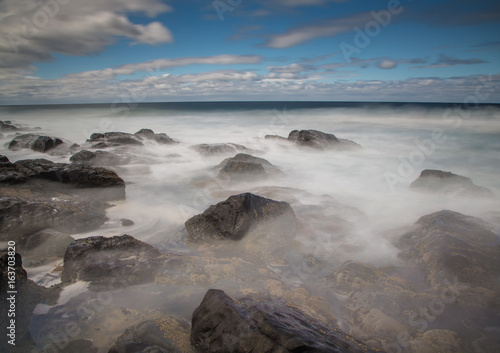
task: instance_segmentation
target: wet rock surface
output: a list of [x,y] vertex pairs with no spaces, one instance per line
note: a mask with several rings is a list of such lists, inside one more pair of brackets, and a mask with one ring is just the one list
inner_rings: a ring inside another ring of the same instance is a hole
[[63,284],[78,281],[88,281],[97,284],[107,284],[111,282],[118,282],[130,285],[152,282],[159,270],[159,266],[168,258],[157,249],[128,235],[107,238],[98,236],[94,237],[79,239],[69,245],[64,256],[64,267],[62,275]]
[[95,133],[91,135],[87,142],[91,144],[95,148],[113,147],[125,145],[143,145],[139,138],[133,134],[121,132],[108,132],[104,133]]
[[150,352],[165,353],[187,353],[191,352],[189,340],[190,328],[190,324],[183,320],[171,317],[161,317],[156,319],[144,321],[134,326],[127,328],[123,334],[118,338],[114,346],[110,349],[108,353],[127,353],[131,352],[144,353]]
[[308,315],[292,304],[279,301],[255,301],[251,299],[234,300],[222,291],[218,290],[209,290],[200,305],[193,313],[191,337],[191,342],[197,352],[324,352],[376,352],[359,341],[322,321]]
[[493,193],[489,189],[475,185],[470,178],[439,170],[423,170],[420,175],[410,186],[412,189],[430,192],[437,192],[445,194],[455,194],[465,196],[493,196]]
[[29,149],[38,152],[44,153],[64,143],[64,141],[60,138],[41,135],[31,134],[23,134],[18,136],[17,136],[10,142],[8,147],[10,150]]
[[289,133],[288,140],[300,146],[304,146],[313,148],[318,149],[335,149],[346,150],[360,148],[361,146],[354,142],[349,140],[343,139],[338,139],[335,135],[315,130],[294,130]]
[[270,175],[281,174],[280,170],[265,159],[252,156],[252,155],[241,153],[233,157],[226,159],[214,168],[219,169],[218,178],[222,180],[249,180],[263,178]]
[[129,163],[131,159],[128,155],[119,155],[111,152],[98,150],[94,152],[87,150],[81,150],[73,155],[69,160],[73,163],[79,163],[91,166],[102,166],[104,167],[109,166],[124,165]]
[[188,240],[195,242],[202,241],[225,240],[240,240],[253,228],[260,224],[268,223],[270,234],[274,231],[279,231],[293,235],[295,231],[295,214],[288,203],[276,201],[248,193],[236,195],[230,197],[226,200],[215,205],[210,206],[205,212],[186,221],[185,225],[188,236]]
[[177,143],[177,141],[169,137],[167,134],[163,133],[155,133],[153,130],[149,129],[142,129],[137,132],[133,134],[141,139],[153,140],[160,144],[170,144]]
[[[33,160],[23,160],[12,163],[3,163],[0,167],[0,187],[6,185],[26,183],[28,181],[44,181],[57,182],[51,185],[59,191],[64,191],[62,185],[68,185],[74,192],[74,189],[95,188],[104,189],[99,194],[100,198],[110,200],[123,199],[125,196],[125,182],[114,172],[104,168],[92,167],[78,164],[74,165],[62,163],[57,163],[44,159],[37,159]],[[45,186],[49,189],[49,183]]]
[[246,147],[242,145],[231,143],[220,143],[218,144],[200,144],[191,146],[191,148],[205,156],[209,156],[225,154],[233,154],[238,152],[242,152],[249,153],[252,151]]

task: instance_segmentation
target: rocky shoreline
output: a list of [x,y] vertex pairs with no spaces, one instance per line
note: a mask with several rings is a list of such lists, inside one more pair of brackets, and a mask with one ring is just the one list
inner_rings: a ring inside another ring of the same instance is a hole
[[[301,191],[277,187],[235,193],[225,190],[223,200],[186,219],[177,237],[190,252],[183,254],[173,249],[156,247],[127,234],[110,237],[93,236],[74,239],[72,235],[99,230],[107,220],[107,211],[114,202],[126,202],[126,182],[115,170],[138,160],[130,148],[139,148],[145,144],[173,146],[180,143],[163,133],[142,129],[136,133],[110,132],[93,134],[81,145],[30,131],[11,137],[7,144],[9,150],[29,149],[50,156],[67,157],[67,163],[57,163],[44,159],[10,161],[9,156],[0,156],[0,242],[16,242],[15,263],[9,264],[9,253],[3,253],[1,264],[2,322],[8,322],[8,285],[13,268],[17,292],[16,351],[2,339],[1,350],[25,352],[283,352],[492,352],[500,347],[495,331],[500,317],[500,244],[498,230],[484,220],[448,210],[420,216],[416,223],[398,231],[392,243],[398,250],[398,266],[378,267],[360,262],[323,258],[320,251],[308,252],[295,235],[307,235],[309,216],[317,227],[333,234],[349,235],[354,222],[362,222],[365,215],[326,196],[318,206],[303,205],[296,200]],[[205,157],[222,158],[212,169],[215,181],[236,188],[254,180],[278,180],[283,173],[278,165],[256,156],[259,152],[237,144],[195,144],[189,148]],[[483,198],[493,197],[493,191],[475,185],[469,178],[438,170],[425,170],[410,186],[416,192]],[[266,136],[265,140],[315,153],[355,151],[363,148],[356,143],[316,130],[292,130],[288,137]],[[48,289],[29,279],[22,260],[32,268],[63,262],[49,271],[61,281]],[[0,122],[3,133],[14,133],[21,129],[9,122]],[[331,212],[322,218],[313,213],[314,206]],[[134,226],[133,220],[121,219],[123,226]],[[8,334],[2,326],[2,338]]]

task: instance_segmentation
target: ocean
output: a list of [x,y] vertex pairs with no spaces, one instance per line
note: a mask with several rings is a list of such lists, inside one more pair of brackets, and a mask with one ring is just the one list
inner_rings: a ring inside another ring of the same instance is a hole
[[[134,133],[143,128],[166,134],[180,143],[164,145],[151,142],[139,147],[118,148],[118,152],[134,155],[134,161],[127,165],[109,167],[126,181],[126,200],[116,202],[107,211],[108,220],[102,227],[89,232],[71,235],[76,239],[97,235],[108,237],[127,233],[168,253],[194,256],[241,257],[238,247],[225,249],[223,255],[206,248],[186,244],[183,229],[185,220],[232,195],[248,192],[290,203],[300,223],[300,228],[290,252],[314,257],[326,263],[329,270],[337,268],[346,261],[357,261],[372,266],[399,266],[401,262],[395,242],[405,229],[411,226],[422,216],[442,210],[449,210],[481,218],[500,230],[500,105],[468,106],[444,103],[270,102],[210,102],[115,104],[92,104],[0,107],[0,119],[27,128],[40,127],[38,133],[62,138],[82,145],[91,134],[116,131]],[[189,146],[201,144],[233,143],[245,146],[257,157],[264,158],[281,170],[281,174],[264,179],[238,182],[221,182],[214,167],[230,155],[203,156]],[[496,197],[484,198],[416,192],[409,187],[424,169],[437,169],[468,177],[477,185],[490,189]],[[274,139],[265,139],[266,135],[288,136],[291,130],[319,130],[360,144],[363,148],[350,151],[324,150],[298,148]],[[69,163],[69,155],[50,155],[28,150],[10,151],[7,146],[14,132],[2,132],[0,152],[12,161],[31,158],[42,158]],[[187,318],[210,283],[176,288],[175,298],[182,292],[192,292],[194,300],[176,311]],[[282,280],[293,288],[303,286],[313,294],[320,277],[306,272]],[[50,266],[26,268],[30,277],[38,284],[48,286],[60,280],[50,273]],[[283,263],[266,263],[261,266],[277,271],[294,262],[285,258]],[[34,338],[40,342],[44,340],[34,318]],[[50,307],[38,308],[39,320],[45,319]],[[124,229],[119,221],[124,218],[131,219],[135,224]],[[65,294],[70,297],[86,289],[79,287]],[[341,323],[341,309],[335,309]],[[176,308],[174,299],[167,305]],[[61,265],[61,259],[50,265]],[[105,342],[101,336],[96,342]]]

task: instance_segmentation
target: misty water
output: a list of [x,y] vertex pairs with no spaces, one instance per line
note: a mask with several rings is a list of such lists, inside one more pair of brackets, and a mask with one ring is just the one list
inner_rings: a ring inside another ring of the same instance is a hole
[[[500,230],[500,198],[476,198],[453,195],[420,193],[408,188],[424,169],[438,169],[469,177],[477,185],[489,188],[496,195],[500,195],[500,107],[492,106],[457,111],[451,106],[381,104],[314,108],[268,103],[265,108],[212,106],[208,109],[180,109],[162,105],[50,107],[0,108],[1,119],[29,128],[40,127],[43,134],[60,137],[82,145],[92,133],[116,131],[133,133],[143,128],[165,133],[180,143],[171,145],[161,145],[151,141],[140,147],[117,147],[118,152],[136,156],[132,164],[110,168],[126,181],[126,200],[113,202],[114,206],[107,210],[108,221],[100,228],[88,233],[72,234],[73,238],[129,234],[168,253],[229,259],[241,257],[250,262],[255,260],[241,251],[237,243],[227,245],[223,249],[186,243],[183,227],[185,220],[232,195],[249,192],[291,204],[300,225],[293,245],[281,251],[283,258],[260,259],[258,265],[279,276],[284,288],[293,289],[304,287],[313,295],[325,296],[342,329],[349,330],[342,322],[342,298],[331,292],[322,292],[316,285],[348,259],[375,266],[400,266],[395,241],[423,215],[446,209],[481,218]],[[120,308],[132,308],[138,302],[149,308],[160,308],[188,319],[208,288],[215,285],[191,282],[184,287],[178,284],[167,286],[155,284],[130,287],[113,296],[111,304],[102,306],[107,319],[100,316],[82,327],[82,336],[93,338],[102,351],[125,328],[114,313]],[[230,155],[203,156],[189,146],[202,143],[237,143],[251,149],[254,156],[265,158],[283,172],[263,180],[235,182],[219,181],[214,167]],[[294,129],[315,129],[357,142],[363,149],[350,151],[318,150],[302,148],[263,137],[267,135],[287,136]],[[80,317],[61,316],[48,305],[38,305],[32,325],[34,340],[43,346],[46,341],[44,326],[50,321],[62,327],[66,320],[85,320]],[[12,161],[30,158],[42,158],[69,163],[69,156],[54,156],[26,150],[10,151],[6,145],[13,135],[4,132],[0,152]],[[29,277],[41,285],[48,286],[60,281],[51,269],[62,264],[62,259],[42,267],[27,267]],[[247,271],[234,274],[258,286],[254,292],[266,291],[264,272]],[[58,304],[62,307],[75,296],[89,291],[85,283],[77,283],[64,290]],[[221,278],[216,285],[231,294],[245,292],[232,283],[233,278]],[[315,272],[303,264],[303,258],[310,255],[323,263]],[[124,228],[120,221],[123,217],[134,221],[134,226]],[[100,327],[94,332],[88,327]]]

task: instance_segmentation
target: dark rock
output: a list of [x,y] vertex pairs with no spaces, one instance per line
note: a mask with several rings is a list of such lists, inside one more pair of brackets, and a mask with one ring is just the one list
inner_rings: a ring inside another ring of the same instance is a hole
[[318,149],[336,149],[343,150],[356,149],[362,147],[355,142],[348,140],[342,139],[338,139],[335,135],[321,132],[316,130],[294,130],[289,133],[288,140],[295,143],[300,146],[304,146],[313,148]]
[[253,228],[260,224],[265,224],[269,226],[270,233],[275,230],[280,230],[280,232],[295,234],[295,215],[292,209],[288,203],[276,201],[248,193],[243,194],[235,195],[230,197],[226,200],[215,205],[210,206],[203,214],[197,215],[186,221],[185,225],[189,240],[194,241],[204,241],[228,239],[233,240],[240,240]]
[[287,141],[288,141],[288,139],[284,137],[277,135],[265,135],[265,137],[264,138],[268,140],[274,140],[282,142]]
[[125,198],[125,183],[115,172],[102,168],[86,166],[79,164],[73,165],[61,163],[54,163],[48,160],[42,159],[24,160],[0,167],[0,185],[24,183],[29,180],[42,180],[51,181],[81,189],[86,188],[102,188],[103,190],[97,196],[110,200]]
[[11,166],[12,164],[8,158],[9,157],[3,156],[5,155],[0,155],[0,168],[3,167]]
[[94,152],[86,150],[81,150],[72,156],[69,160],[73,163],[79,163],[87,165],[104,166],[123,165],[129,163],[130,159],[125,156],[121,156],[107,151],[103,151],[99,150]]
[[94,346],[92,340],[88,339],[78,339],[76,340],[70,341],[67,345],[58,352],[63,353],[96,353],[98,352],[98,348]]
[[41,195],[25,192],[15,194],[4,190],[0,190],[0,233],[8,234],[12,241],[20,238],[20,236],[34,233],[47,228],[51,228],[61,232],[72,234],[93,230],[103,224],[107,219],[105,211],[109,205],[93,200],[65,195],[58,197],[52,194],[48,195]]
[[223,169],[228,163],[233,162],[237,162],[250,163],[259,164],[262,166],[266,173],[280,173],[280,170],[268,161],[265,159],[257,157],[244,153],[240,153],[235,156],[224,160],[218,165],[214,168],[219,168]]
[[15,131],[19,128],[11,124],[11,121],[0,121],[0,131]]
[[219,144],[202,144],[190,146],[195,150],[201,154],[205,156],[209,156],[223,154],[233,154],[239,152],[250,152],[250,150],[244,146],[232,143],[228,143],[226,144],[223,143]]
[[143,145],[139,138],[133,134],[120,132],[107,132],[105,133],[93,133],[87,141],[88,142],[92,143],[92,147],[96,148],[111,147],[126,145]]
[[427,280],[433,286],[438,286],[451,278],[457,278],[460,283],[488,288],[499,284],[496,278],[500,278],[500,269],[498,265],[500,258],[499,236],[493,233],[487,223],[477,218],[468,216],[452,211],[444,210],[420,218],[416,223],[414,229],[403,235],[399,241],[399,245],[403,250],[400,255],[404,259],[414,261],[424,272]]
[[72,243],[67,249],[64,258],[64,267],[62,275],[62,282],[66,283],[78,281],[89,281],[95,284],[106,284],[112,282],[119,282],[123,285],[130,285],[146,283],[153,281],[159,270],[160,265],[168,258],[157,249],[128,235],[107,238],[98,236],[80,239]]
[[223,291],[210,289],[206,294],[201,304],[193,313],[191,336],[191,342],[197,352],[209,353],[214,352],[224,353],[235,352],[279,352],[283,353],[302,352],[323,352],[334,353],[349,352],[356,353],[376,351],[338,329],[303,312],[293,304],[282,302],[277,300],[257,301],[250,299],[235,300],[226,295]]
[[44,153],[64,143],[62,139],[58,138],[54,138],[47,136],[38,135],[32,134],[23,134],[15,137],[10,143],[8,147],[10,150],[29,149],[35,151]]
[[431,192],[437,192],[445,194],[456,194],[466,196],[476,195],[477,196],[492,196],[493,194],[489,189],[482,187],[476,186],[469,178],[440,170],[423,170],[420,175],[410,186],[413,189]]
[[[26,272],[23,267],[23,263],[21,255],[17,253],[11,257],[8,253],[2,253],[0,260],[0,320],[2,323],[0,330],[1,337],[0,344],[0,350],[3,352],[13,352],[12,345],[8,344],[8,338],[7,334],[11,332],[6,328],[11,319],[15,319],[15,348],[20,349],[34,345],[29,329],[32,313],[36,305],[41,302],[46,300],[53,303],[55,298],[57,298],[59,289],[55,288],[48,289],[37,285],[33,281],[29,280]],[[9,298],[15,297],[14,308],[15,306],[15,317],[9,314],[11,307]],[[8,292],[16,291],[15,295]]]
[[145,139],[153,140],[160,144],[170,144],[178,142],[168,136],[167,134],[163,133],[154,133],[154,131],[150,129],[142,129],[137,132],[133,135],[139,136],[137,137]]
[[217,178],[224,180],[248,180],[265,177],[266,173],[263,167],[260,163],[256,163],[236,161],[228,161],[220,171]]
[[126,226],[125,227],[129,226],[133,226],[135,224],[132,220],[128,219],[121,219],[122,226]]
[[150,320],[142,322],[125,330],[125,331],[117,340],[114,346],[110,349],[108,353],[128,353],[132,352],[143,353],[182,353],[191,351],[189,342],[190,326],[186,321],[169,317],[154,320]]

